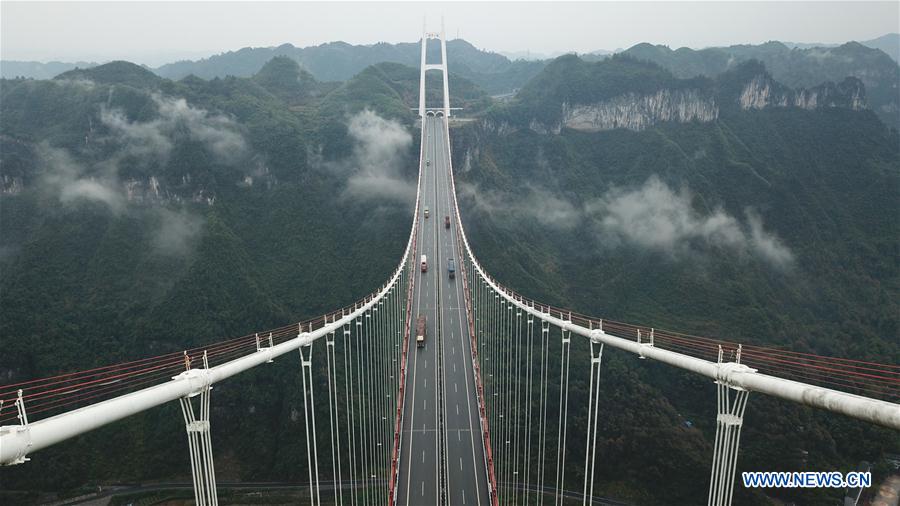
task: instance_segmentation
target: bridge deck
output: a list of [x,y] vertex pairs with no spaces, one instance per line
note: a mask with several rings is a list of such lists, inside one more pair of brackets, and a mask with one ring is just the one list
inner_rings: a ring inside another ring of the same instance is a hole
[[[454,258],[458,268],[456,227],[445,228],[444,217],[451,216],[449,147],[445,140],[443,119],[427,116],[423,127],[425,158],[431,162],[424,167],[421,179],[421,206],[429,208],[430,218],[420,220],[416,255],[427,255],[429,271],[416,270],[416,285],[413,302],[413,316],[426,315],[428,339],[424,348],[411,347],[407,378],[402,450],[398,492],[398,505],[431,505],[440,503],[439,488],[442,481],[440,459],[444,459],[447,504],[488,505],[489,501],[471,358],[470,341],[466,319],[462,279],[448,279],[448,258]],[[441,409],[444,431],[440,430]]]

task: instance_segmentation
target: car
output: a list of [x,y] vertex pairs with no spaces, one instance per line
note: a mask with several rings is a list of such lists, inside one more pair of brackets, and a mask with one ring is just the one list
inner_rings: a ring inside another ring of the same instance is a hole
[[426,166],[430,166],[430,160],[426,160]]
[[454,279],[455,277],[455,264],[453,258],[449,258],[448,261],[448,275],[450,279]]
[[450,217],[448,214],[446,217],[445,215],[444,225],[445,223],[445,228],[448,229],[450,228]]
[[421,257],[421,272],[423,272],[423,273],[427,272],[427,259],[426,255],[423,254]]
[[429,218],[430,213],[429,211],[429,207],[426,206],[424,209],[424,216],[426,219]]

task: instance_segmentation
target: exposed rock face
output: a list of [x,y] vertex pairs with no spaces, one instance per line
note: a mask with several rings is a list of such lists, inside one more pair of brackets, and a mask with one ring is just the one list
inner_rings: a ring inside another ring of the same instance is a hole
[[673,121],[681,123],[693,121],[710,122],[718,118],[719,111],[714,98],[698,90],[693,89],[679,90],[662,89],[651,95],[639,95],[631,93],[593,104],[570,106],[563,104],[563,123],[565,127],[585,131],[598,131],[622,128],[639,131],[661,122]]
[[167,187],[155,176],[150,176],[145,179],[137,179],[133,178],[122,181],[121,185],[127,201],[131,203],[149,205],[188,201],[213,205],[215,201],[215,194],[203,187],[197,187],[191,184],[191,177],[189,173],[182,177],[182,186]]
[[779,84],[767,75],[757,75],[743,89],[738,100],[742,110],[761,109],[768,107],[787,107],[791,106],[811,110],[830,107],[842,107],[854,110],[861,110],[866,108],[865,92],[862,82],[855,78],[848,78],[839,84],[827,83],[809,89],[803,88],[793,90]]
[[4,175],[0,179],[0,194],[15,195],[21,192],[23,188],[22,178]]
[[500,136],[504,136],[516,130],[508,122],[504,121],[498,123],[488,119],[481,122],[481,128],[485,131],[490,133],[494,133]]

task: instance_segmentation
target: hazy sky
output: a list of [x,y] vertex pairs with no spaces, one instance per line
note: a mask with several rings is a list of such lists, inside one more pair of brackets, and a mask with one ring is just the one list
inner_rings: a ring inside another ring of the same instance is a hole
[[443,15],[448,38],[462,37],[481,48],[497,51],[529,51],[542,53],[624,48],[639,42],[695,47],[741,43],[758,43],[770,40],[834,43],[872,38],[900,30],[900,2],[631,2],[535,3],[513,2],[479,3],[408,2],[400,3],[201,2],[0,2],[0,57],[19,60],[103,61],[121,59],[155,65],[183,58],[195,58],[248,46],[272,46],[288,42],[301,47],[339,40],[357,44],[419,40],[424,15],[431,29],[438,29]]

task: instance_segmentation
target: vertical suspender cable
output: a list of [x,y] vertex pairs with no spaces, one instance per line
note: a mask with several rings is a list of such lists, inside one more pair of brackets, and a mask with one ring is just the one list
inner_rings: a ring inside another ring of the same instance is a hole
[[352,388],[353,384],[353,364],[352,349],[353,341],[351,335],[351,324],[349,323],[344,326],[344,352],[345,382],[347,413],[347,418],[348,436],[350,443],[348,446],[350,459],[351,498],[353,506],[359,506],[359,498],[357,492],[357,477],[359,474],[357,468],[357,439],[356,430],[357,426],[355,418],[355,399],[354,401],[355,388]]
[[[334,485],[335,504],[343,505],[343,497],[341,484],[342,478],[342,472],[340,458],[340,443],[339,426],[336,431],[335,421],[338,417],[337,394],[337,369],[335,357],[335,332],[333,331],[326,335],[326,368],[328,391],[330,435],[332,450],[332,470]],[[332,324],[335,320],[335,316],[332,316]]]
[[532,398],[531,394],[532,390],[533,376],[532,372],[534,367],[533,354],[534,322],[534,318],[532,314],[528,312],[527,317],[526,354],[526,398],[525,433],[526,439],[524,451],[525,451],[525,479],[524,504],[530,504],[531,462],[533,443],[532,430],[532,419],[531,412]]
[[561,328],[561,359],[560,382],[560,407],[557,442],[558,446],[557,451],[556,495],[555,506],[562,506],[562,493],[565,489],[565,467],[568,397],[569,367],[570,346],[571,336],[568,330]]
[[546,453],[546,440],[548,396],[547,388],[548,378],[548,372],[549,322],[541,319],[541,376],[539,387],[541,389],[540,398],[540,402],[541,418],[539,422],[539,448],[537,486],[538,504],[542,506],[544,498],[543,488],[544,482],[544,472]]
[[[592,504],[594,485],[594,480],[596,473],[596,454],[597,432],[599,409],[600,375],[604,343],[598,345],[591,341],[590,346],[591,359],[589,400],[588,413],[588,420],[586,428],[586,436],[587,441],[585,455],[585,480],[583,494],[583,506]],[[599,349],[595,355],[595,346]]]
[[515,409],[514,438],[513,446],[514,452],[512,480],[515,485],[514,490],[513,504],[518,504],[519,488],[522,479],[520,463],[520,418],[521,408],[520,399],[521,377],[520,372],[521,356],[520,352],[521,348],[521,329],[522,311],[517,306],[516,311],[515,340]]

